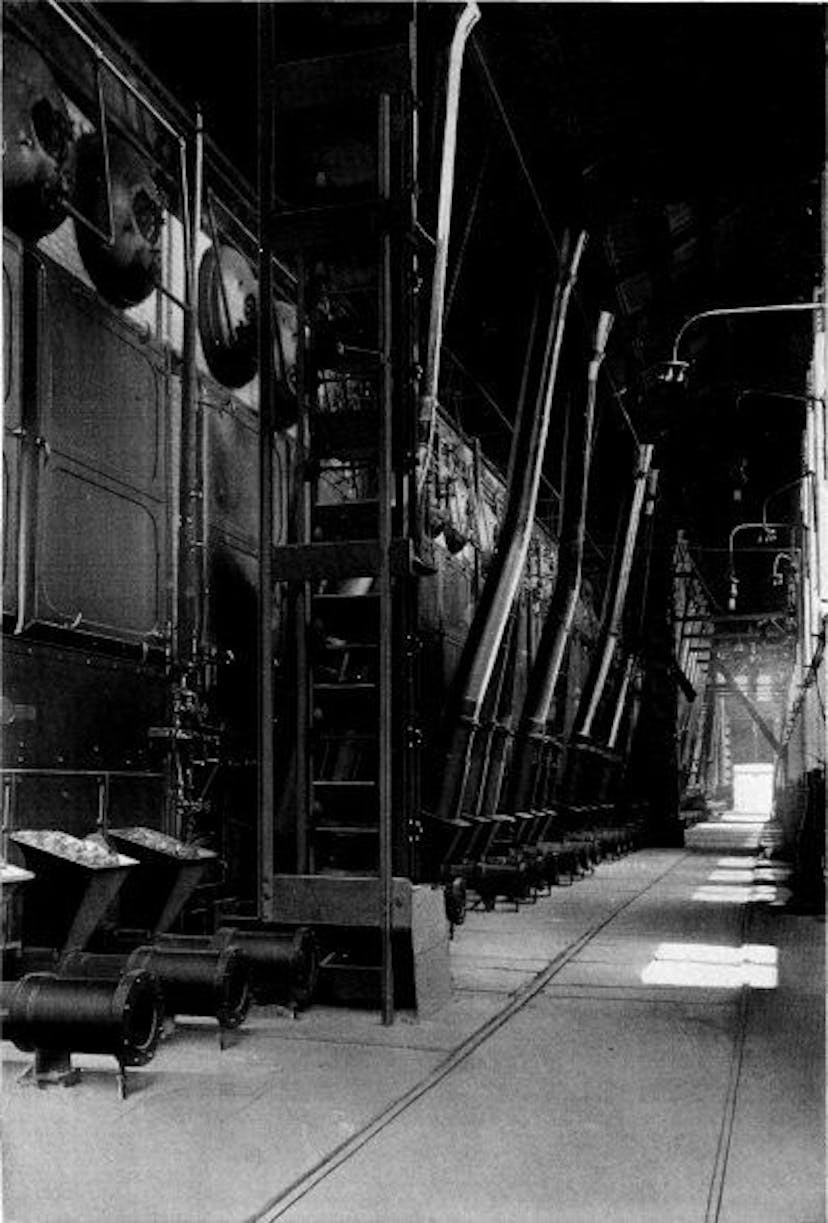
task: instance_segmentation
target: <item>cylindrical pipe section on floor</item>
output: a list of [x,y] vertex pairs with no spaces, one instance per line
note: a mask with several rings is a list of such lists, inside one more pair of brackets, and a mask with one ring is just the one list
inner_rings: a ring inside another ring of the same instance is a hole
[[318,944],[314,932],[308,927],[277,926],[266,922],[243,930],[230,926],[220,928],[215,935],[163,935],[160,946],[186,949],[234,947],[242,953],[249,971],[251,992],[257,1001],[288,1004],[299,1009],[305,1009],[312,1000],[318,980],[319,960]]
[[3,1036],[24,1052],[43,1050],[112,1055],[123,1066],[142,1066],[152,1059],[161,1031],[163,1020],[163,1003],[157,980],[150,972],[136,970],[123,972],[114,980],[71,977],[52,974],[30,974],[5,991]]
[[187,950],[182,948],[147,946],[138,948],[130,954],[127,964],[128,968],[143,968],[155,974],[159,979],[168,1015],[214,1016],[223,1028],[236,1028],[244,1021],[250,1004],[249,975],[243,955],[234,947]]
[[78,952],[71,953],[62,960],[61,975],[68,977],[87,977],[115,979],[130,971],[143,970],[157,977],[163,997],[165,1010],[168,1015],[214,1016],[223,1028],[236,1028],[243,1022],[250,1005],[249,978],[245,958],[236,948],[222,947],[189,948],[157,946],[141,946],[128,955],[100,955]]
[[216,934],[216,944],[235,948],[242,953],[249,966],[252,987],[255,995],[262,1000],[286,1002],[302,1010],[311,1002],[317,984],[319,961],[317,941],[312,931],[307,926],[294,929],[279,930],[240,930],[222,927]]

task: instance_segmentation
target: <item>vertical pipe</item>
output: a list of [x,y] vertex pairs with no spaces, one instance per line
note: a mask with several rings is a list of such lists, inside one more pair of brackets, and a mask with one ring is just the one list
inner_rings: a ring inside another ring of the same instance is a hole
[[32,600],[32,551],[35,490],[38,484],[37,473],[40,452],[34,427],[20,426],[20,439],[18,498],[18,525],[16,546],[17,558],[17,612],[14,635],[20,635],[28,625],[32,612],[30,604]]
[[425,486],[435,437],[440,360],[452,209],[461,73],[466,42],[472,29],[480,17],[480,10],[473,0],[459,14],[450,48],[446,92],[446,106],[443,135],[434,259],[431,288],[429,322],[420,408],[423,419],[428,421],[428,436],[417,487],[418,498]]
[[[296,698],[295,705],[295,805],[289,817],[293,819],[296,839],[296,871],[301,874],[314,869],[309,822],[311,815],[311,775],[309,755],[309,730],[312,718],[308,638],[307,633],[311,606],[310,583],[297,583],[291,615],[294,641]],[[293,454],[294,533],[296,542],[307,544],[311,541],[311,487],[307,475],[307,457],[310,453],[309,382],[306,372],[306,342],[307,326],[306,295],[307,273],[304,255],[300,252],[296,259],[296,297],[297,319],[296,378],[298,410],[297,430]]]
[[634,491],[617,581],[614,591],[608,625],[597,674],[579,733],[586,737],[590,735],[594,718],[601,699],[610,665],[620,633],[624,607],[632,566],[641,513],[648,482],[648,477],[653,449],[651,443],[639,446]]
[[[394,335],[396,319],[392,317],[392,255],[391,234],[385,230],[380,241],[380,270],[381,274],[379,312],[383,378],[379,433],[378,494],[378,535],[380,562],[378,578],[379,598],[379,752],[378,800],[379,804],[379,869],[381,900],[382,978],[382,1020],[387,1026],[394,1020],[394,980],[392,954],[393,852],[392,837],[392,693],[393,671],[392,644],[392,595],[390,565],[392,494],[392,425],[394,405]],[[381,199],[391,200],[391,98],[384,92],[379,98],[379,193]]]
[[12,830],[13,814],[13,790],[15,783],[15,778],[6,774],[2,778],[2,825],[0,829],[0,851],[4,860],[8,860],[9,847],[8,842],[9,835]]
[[446,108],[442,149],[434,264],[432,280],[428,338],[422,398],[432,411],[436,401],[439,379],[440,355],[451,221],[461,74],[466,41],[481,15],[477,3],[467,3],[458,18],[450,49],[446,95]]
[[[478,530],[478,543],[482,545],[482,533],[479,529],[483,523],[482,504],[482,491],[483,487],[482,472],[482,450],[480,440],[477,436],[473,440],[473,490],[475,513],[475,520]],[[473,597],[476,604],[480,594],[481,576],[481,547],[474,548]]]
[[[191,667],[196,661],[196,628],[198,620],[198,601],[200,566],[198,555],[197,501],[198,497],[198,376],[196,362],[197,340],[197,275],[195,254],[200,223],[201,189],[200,185],[203,151],[203,131],[201,114],[197,111],[193,154],[194,176],[192,199],[188,199],[189,209],[182,214],[182,224],[185,243],[185,301],[182,342],[180,489],[179,496],[180,516],[178,598],[178,658],[183,668]],[[182,173],[182,182],[186,183],[186,175]]]
[[273,266],[271,256],[271,213],[274,197],[274,103],[272,85],[273,55],[273,9],[271,4],[260,4],[257,14],[258,55],[258,106],[259,284],[260,302],[258,314],[259,402],[259,532],[257,630],[258,691],[257,712],[258,909],[261,917],[272,918],[274,859],[274,797],[272,596],[274,391],[272,298],[273,294]]

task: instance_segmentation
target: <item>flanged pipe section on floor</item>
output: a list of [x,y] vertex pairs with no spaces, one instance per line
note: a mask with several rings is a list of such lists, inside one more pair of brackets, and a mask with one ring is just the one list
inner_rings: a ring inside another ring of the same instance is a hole
[[51,1077],[44,1067],[60,1065],[60,1076],[69,1082],[71,1053],[109,1054],[117,1060],[124,1090],[123,1073],[125,1068],[145,1065],[153,1058],[163,1025],[163,1001],[156,977],[146,971],[126,971],[114,980],[68,977],[51,974],[31,974],[3,988],[3,1035],[22,1051],[35,1053],[34,1079],[39,1083]]
[[252,985],[258,998],[286,1002],[300,1010],[308,1006],[316,989],[319,967],[319,956],[316,938],[312,930],[306,927],[276,929],[266,926],[258,929],[242,930],[231,927],[221,927],[215,935],[216,944],[240,949],[250,966]]
[[244,957],[234,948],[187,948],[159,946],[141,946],[127,956],[72,953],[62,960],[61,973],[66,976],[117,977],[128,971],[142,970],[154,975],[158,979],[167,1015],[215,1016],[222,1028],[237,1028],[243,1022],[250,1005],[249,977]]

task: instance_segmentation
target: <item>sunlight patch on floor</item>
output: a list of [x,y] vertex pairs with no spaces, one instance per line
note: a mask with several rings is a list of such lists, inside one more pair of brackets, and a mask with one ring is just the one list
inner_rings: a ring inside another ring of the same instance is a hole
[[744,985],[754,989],[775,989],[778,984],[778,949],[772,945],[746,944],[738,948],[711,944],[663,943],[657,947],[652,961],[642,970],[641,979],[647,985],[690,986],[704,988],[737,989]]

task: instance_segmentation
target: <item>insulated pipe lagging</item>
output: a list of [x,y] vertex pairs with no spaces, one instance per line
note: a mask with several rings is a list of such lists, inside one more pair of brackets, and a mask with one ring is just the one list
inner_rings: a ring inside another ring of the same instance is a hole
[[[548,331],[540,360],[533,327],[510,457],[507,506],[499,545],[488,574],[455,681],[454,718],[436,811],[439,818],[452,819],[464,809],[465,787],[470,753],[479,715],[524,566],[535,515],[539,484],[567,310],[588,236],[582,230],[573,246],[568,233],[564,238],[561,256],[562,271],[555,288]],[[539,391],[534,410],[527,410],[526,399],[530,368],[539,367]]]
[[562,524],[561,561],[558,578],[530,676],[516,742],[507,804],[511,810],[524,809],[532,796],[534,776],[538,762],[538,749],[543,739],[554,693],[574,618],[580,592],[593,433],[598,379],[613,321],[612,313],[602,311],[597,322],[592,353],[587,372],[587,391],[580,470],[573,473],[569,464],[570,477],[580,480],[579,495],[571,496],[563,489],[564,512],[569,520]]

